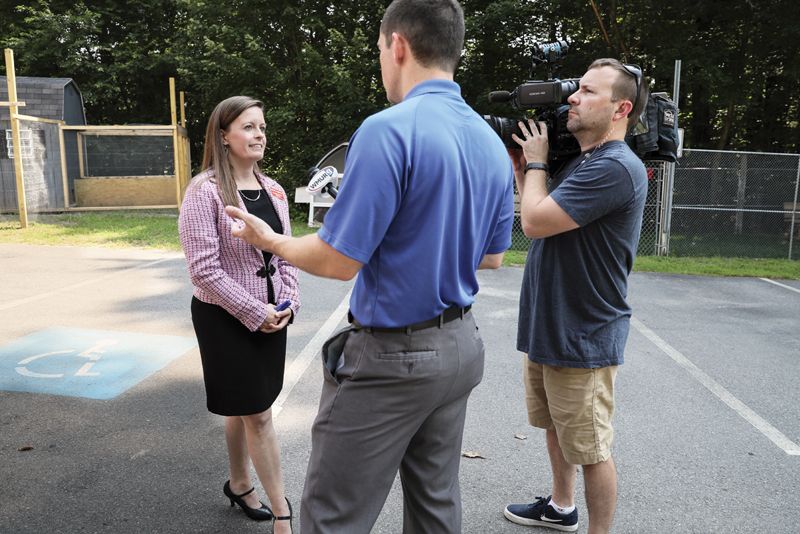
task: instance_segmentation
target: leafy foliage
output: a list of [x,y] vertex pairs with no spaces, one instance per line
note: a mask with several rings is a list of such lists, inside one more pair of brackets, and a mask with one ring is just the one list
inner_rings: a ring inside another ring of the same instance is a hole
[[[90,123],[166,123],[168,119],[168,77],[177,75],[179,88],[187,92],[187,116],[195,163],[199,162],[206,119],[218,101],[235,94],[246,94],[265,101],[269,146],[264,167],[289,189],[304,182],[306,169],[334,144],[348,139],[361,120],[387,105],[381,82],[376,42],[385,0],[336,1],[214,0],[35,0],[0,0],[0,45],[15,49],[18,75],[72,77],[82,90]],[[788,152],[800,150],[800,92],[800,58],[791,45],[800,41],[800,4],[792,0],[674,1],[638,0],[550,0],[463,0],[467,29],[464,58],[456,75],[466,99],[481,113],[509,114],[509,109],[489,105],[485,95],[492,90],[511,89],[532,76],[541,80],[547,73],[531,73],[529,53],[532,43],[568,38],[573,46],[558,76],[579,77],[595,57],[619,57],[642,65],[657,90],[671,92],[675,59],[682,59],[680,109],[687,145],[696,148],[731,148]]]

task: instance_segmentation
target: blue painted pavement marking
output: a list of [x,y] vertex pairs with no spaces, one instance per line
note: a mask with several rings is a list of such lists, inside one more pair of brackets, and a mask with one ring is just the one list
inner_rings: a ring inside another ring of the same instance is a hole
[[111,399],[135,385],[196,345],[196,339],[186,337],[66,328],[49,328],[26,336],[0,348],[0,390],[39,393],[100,399]]

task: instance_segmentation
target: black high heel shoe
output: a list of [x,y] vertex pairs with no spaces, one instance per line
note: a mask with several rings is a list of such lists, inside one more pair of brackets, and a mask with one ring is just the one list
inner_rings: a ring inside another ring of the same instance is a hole
[[242,498],[243,497],[253,492],[255,488],[254,487],[247,491],[238,495],[233,493],[230,487],[230,482],[229,480],[225,482],[223,489],[224,494],[229,498],[231,507],[233,507],[234,503],[239,505],[247,516],[251,519],[258,521],[269,520],[273,519],[272,511],[261,501],[261,508],[252,508],[248,506]]
[[286,520],[290,521],[290,528],[293,533],[293,526],[292,522],[293,518],[293,513],[291,504],[289,500],[285,496],[285,499],[289,509],[289,516],[273,516],[273,532],[274,528],[275,521]]

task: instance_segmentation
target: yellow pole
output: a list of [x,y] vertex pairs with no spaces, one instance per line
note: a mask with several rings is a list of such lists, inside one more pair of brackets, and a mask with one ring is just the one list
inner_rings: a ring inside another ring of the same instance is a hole
[[178,144],[179,140],[176,106],[175,81],[174,77],[169,77],[170,103],[170,108],[172,129],[173,149],[173,164],[176,192],[176,202],[179,207],[181,203],[181,189],[179,175],[180,169],[180,165],[179,161],[180,157]]
[[183,133],[184,135],[181,139],[181,168],[182,170],[180,186],[181,198],[190,178],[190,159],[188,133],[185,129],[185,94],[182,90],[179,95],[180,99],[180,106],[181,124],[184,129]]
[[69,193],[68,184],[67,167],[65,149],[64,133],[62,128],[63,122],[58,127],[59,138],[60,160],[61,165],[62,181],[64,200],[64,208],[69,210]]
[[16,181],[16,186],[19,215],[20,224],[21,228],[27,228],[28,223],[26,197],[25,192],[22,159],[22,148],[21,144],[19,120],[17,117],[18,112],[16,82],[13,50],[7,48],[4,50],[9,100],[9,109],[12,134],[12,140],[14,155],[14,162]]
[[79,168],[79,178],[85,178],[84,152],[83,137],[83,133],[77,132],[76,136],[78,152]]
[[169,78],[170,101],[171,123],[173,126],[177,125],[176,114],[175,86],[175,80],[174,76]]
[[182,194],[185,189],[186,184],[187,180],[187,176],[188,170],[186,164],[186,148],[185,137],[182,135],[179,140],[180,156],[180,189]]
[[185,128],[186,127],[185,122],[185,102],[184,91],[180,91],[179,95],[180,109],[180,122],[181,126]]

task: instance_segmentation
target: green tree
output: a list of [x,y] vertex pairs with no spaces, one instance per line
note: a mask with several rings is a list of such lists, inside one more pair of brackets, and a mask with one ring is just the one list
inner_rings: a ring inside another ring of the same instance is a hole
[[222,5],[215,2],[185,1],[181,3],[187,19],[172,49],[178,61],[181,80],[189,90],[192,136],[198,151],[207,116],[219,101],[235,94],[247,94],[265,102],[268,142],[265,168],[287,186],[298,186],[306,182],[306,171],[328,149],[338,142],[346,141],[363,118],[386,106],[380,83],[376,44],[379,17],[383,7],[380,2],[361,1],[323,2],[319,1],[269,2],[246,0]]
[[[387,106],[380,75],[376,42],[380,20],[388,0],[234,0],[223,3],[210,0],[78,0],[0,0],[0,45],[15,48],[19,75],[72,77],[84,94],[90,123],[166,123],[168,119],[168,77],[177,75],[179,88],[187,92],[187,116],[195,163],[199,164],[206,120],[216,103],[230,95],[245,94],[264,100],[268,125],[268,147],[264,168],[289,189],[305,184],[305,171],[336,143],[347,140],[363,118]],[[800,4],[792,0],[674,1],[638,0],[463,0],[467,30],[464,57],[455,76],[467,101],[482,113],[511,115],[508,106],[487,103],[489,90],[510,90],[526,80],[547,78],[546,69],[531,73],[530,54],[532,44],[568,38],[572,46],[557,77],[579,77],[594,58],[612,56],[642,65],[655,90],[671,92],[675,59],[682,59],[680,121],[686,132],[686,146],[698,148],[734,148],[785,152],[800,151],[800,91],[800,57],[792,48],[800,39]]]
[[175,62],[166,52],[173,34],[176,17],[176,3],[157,0],[140,0],[125,3],[108,0],[90,2],[50,1],[39,0],[34,2],[5,1],[0,8],[5,24],[0,46],[14,48],[18,75],[61,77],[73,78],[81,89],[89,121],[93,123],[121,123],[125,122],[164,123],[169,121],[167,78],[175,72]]

